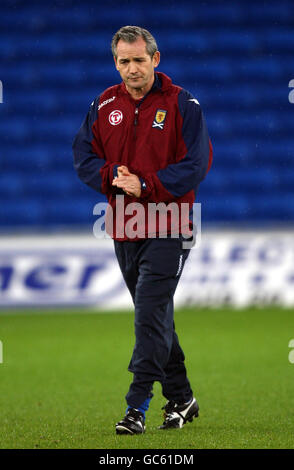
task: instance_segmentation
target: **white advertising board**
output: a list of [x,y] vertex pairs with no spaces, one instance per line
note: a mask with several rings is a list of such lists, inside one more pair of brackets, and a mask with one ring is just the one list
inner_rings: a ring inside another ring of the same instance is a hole
[[[36,306],[90,306],[105,309],[115,309],[132,308],[131,298],[126,288],[114,254],[113,244],[111,240],[99,240],[90,235],[66,236],[0,238],[0,307],[2,311],[7,307]],[[239,306],[273,304],[294,306],[294,232],[220,232],[202,232],[201,246],[191,250],[175,295],[175,305],[198,305],[205,306],[225,305]]]

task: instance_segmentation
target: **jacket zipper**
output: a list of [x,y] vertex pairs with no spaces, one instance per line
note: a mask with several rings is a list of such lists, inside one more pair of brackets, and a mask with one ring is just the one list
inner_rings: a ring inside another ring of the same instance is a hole
[[136,107],[135,110],[134,128],[134,137],[136,140],[136,130],[138,122],[138,117],[139,107]]

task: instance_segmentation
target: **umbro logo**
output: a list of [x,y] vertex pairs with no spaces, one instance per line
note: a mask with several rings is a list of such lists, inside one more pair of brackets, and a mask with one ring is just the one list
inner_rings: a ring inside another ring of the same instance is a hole
[[200,105],[200,104],[197,99],[193,98],[194,99],[189,99],[188,101],[194,102],[199,105]]

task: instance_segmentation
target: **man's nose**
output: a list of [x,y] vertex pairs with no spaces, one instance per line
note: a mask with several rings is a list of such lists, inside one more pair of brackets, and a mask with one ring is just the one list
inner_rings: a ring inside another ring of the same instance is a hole
[[136,73],[137,71],[137,64],[134,62],[129,62],[129,73]]

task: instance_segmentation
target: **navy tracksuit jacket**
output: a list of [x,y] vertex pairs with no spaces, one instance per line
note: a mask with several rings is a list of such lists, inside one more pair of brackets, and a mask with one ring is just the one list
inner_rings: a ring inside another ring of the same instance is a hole
[[[131,173],[137,174],[141,178],[142,191],[140,199],[125,195],[124,206],[137,200],[147,209],[148,203],[176,203],[181,214],[181,203],[187,203],[192,207],[199,184],[205,177],[212,163],[212,148],[203,114],[199,103],[189,92],[173,84],[170,78],[157,71],[152,89],[142,100],[134,100],[127,91],[124,82],[109,88],[94,100],[86,117],[73,143],[74,165],[80,179],[94,189],[106,194],[115,218],[118,189],[111,185],[119,165],[126,165]],[[192,394],[184,363],[184,355],[175,332],[173,316],[173,296],[189,251],[184,249],[180,238],[159,238],[159,227],[155,227],[157,238],[147,238],[147,227],[144,219],[139,236],[131,239],[114,225],[111,235],[114,239],[116,255],[124,278],[133,299],[135,310],[135,327],[136,341],[129,369],[135,375],[126,398],[128,405],[137,408],[151,395],[153,381],[161,381],[163,394],[166,398],[180,403],[189,400]],[[121,224],[125,225],[132,216],[124,214]],[[167,224],[167,232],[171,232],[172,221],[170,217]]]

